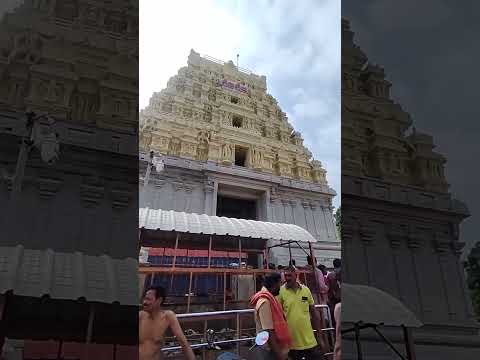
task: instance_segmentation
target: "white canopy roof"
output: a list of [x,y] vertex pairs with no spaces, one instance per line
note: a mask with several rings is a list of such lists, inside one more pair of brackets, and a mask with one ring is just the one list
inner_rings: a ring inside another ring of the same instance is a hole
[[49,249],[43,250],[25,249],[22,245],[14,247],[0,247],[0,261],[3,269],[0,273],[0,295],[12,290],[15,295],[37,297],[48,295],[53,299],[76,300],[84,297],[87,301],[109,303],[118,302],[122,305],[138,305],[138,261],[132,258],[120,260],[113,259],[105,255],[101,256],[89,256],[79,252],[71,253],[56,252]]
[[341,318],[342,322],[351,323],[356,323],[361,322],[375,324],[382,324],[388,326],[399,326],[403,325],[407,327],[419,327],[423,325],[410,310],[400,301],[396,298],[377,288],[363,285],[355,285],[342,283],[342,313]]
[[139,208],[139,227],[151,230],[172,231],[188,233],[226,235],[239,236],[247,238],[268,239],[288,241],[317,242],[317,240],[306,230],[296,225],[290,224],[274,223],[232,218],[212,216],[204,214],[200,215],[198,214],[172,211],[167,211],[159,209]]

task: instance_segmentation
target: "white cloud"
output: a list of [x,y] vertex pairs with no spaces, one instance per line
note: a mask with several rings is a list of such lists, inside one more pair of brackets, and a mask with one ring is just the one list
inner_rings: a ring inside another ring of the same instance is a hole
[[[269,91],[279,102],[294,127],[303,134],[306,144],[312,152],[314,157],[324,163],[330,185],[340,194],[340,2],[336,0],[307,0],[296,2],[263,0],[251,1],[170,1],[140,0],[140,107],[145,108],[152,93],[165,87],[169,78],[177,73],[179,68],[185,65],[191,47],[197,51],[227,61],[236,59],[236,53],[240,54],[240,66],[247,68],[258,74],[266,75]],[[340,202],[340,195],[333,201],[337,207]]]

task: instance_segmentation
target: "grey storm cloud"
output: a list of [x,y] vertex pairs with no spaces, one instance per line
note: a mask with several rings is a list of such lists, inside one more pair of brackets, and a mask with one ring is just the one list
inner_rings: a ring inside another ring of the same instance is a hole
[[359,46],[365,51],[371,62],[377,63],[384,67],[388,78],[392,83],[392,97],[411,115],[414,125],[418,130],[432,135],[437,146],[435,150],[447,158],[446,175],[453,195],[468,205],[472,216],[463,223],[461,238],[471,246],[478,238],[478,221],[480,210],[480,193],[478,189],[478,181],[480,170],[477,165],[480,154],[478,135],[480,131],[478,100],[478,85],[480,81],[480,74],[478,70],[478,59],[480,55],[480,44],[476,38],[480,30],[478,15],[480,11],[480,2],[457,2],[452,0],[404,1],[383,0],[381,1],[358,2],[350,1],[342,6],[343,16],[349,19]]

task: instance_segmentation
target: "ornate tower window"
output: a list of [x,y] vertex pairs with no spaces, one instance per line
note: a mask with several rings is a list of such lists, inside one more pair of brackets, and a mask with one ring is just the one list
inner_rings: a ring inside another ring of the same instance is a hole
[[245,148],[239,146],[235,146],[235,165],[244,167],[246,166],[246,162],[248,150],[249,149]]
[[243,126],[243,119],[242,117],[237,115],[233,115],[232,122],[232,126],[238,128],[242,128]]

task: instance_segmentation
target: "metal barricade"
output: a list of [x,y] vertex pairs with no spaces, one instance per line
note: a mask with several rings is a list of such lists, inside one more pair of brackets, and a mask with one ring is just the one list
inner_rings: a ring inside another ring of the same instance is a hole
[[[254,342],[256,336],[249,336],[241,337],[242,331],[240,317],[246,315],[255,314],[255,309],[242,309],[240,310],[233,310],[206,312],[202,312],[178,314],[177,317],[180,321],[187,319],[196,319],[204,321],[204,331],[201,342],[191,344],[192,349],[213,350],[218,346],[236,344],[236,354],[240,355],[240,344],[243,343]],[[216,333],[212,329],[208,329],[207,320],[224,319],[228,318],[236,318],[236,337],[231,339],[215,341],[214,337],[208,335]],[[331,351],[323,355],[328,356],[333,355],[333,345],[335,341],[335,329],[332,325],[331,313],[328,305],[315,305],[315,308],[322,309],[322,316],[326,315],[329,326],[320,330],[323,332],[328,332],[331,346],[332,345]],[[181,346],[169,346],[161,349],[162,352],[171,352],[181,350]],[[205,359],[205,350],[203,353],[203,359]]]

